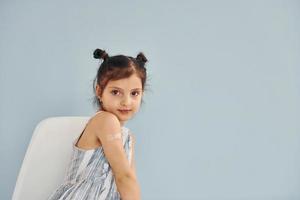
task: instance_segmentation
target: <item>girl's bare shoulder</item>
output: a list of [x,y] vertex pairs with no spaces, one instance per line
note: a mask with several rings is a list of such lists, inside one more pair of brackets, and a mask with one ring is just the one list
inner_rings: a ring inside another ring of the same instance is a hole
[[102,111],[96,114],[96,115],[92,117],[91,121],[94,121],[94,123],[96,122],[100,123],[103,122],[107,122],[105,123],[113,121],[118,120],[117,116],[110,112],[104,111]]
[[90,122],[91,128],[95,130],[103,129],[106,130],[110,130],[111,128],[120,129],[121,127],[120,123],[117,117],[117,116],[110,112],[104,111],[98,113],[94,116],[93,116]]

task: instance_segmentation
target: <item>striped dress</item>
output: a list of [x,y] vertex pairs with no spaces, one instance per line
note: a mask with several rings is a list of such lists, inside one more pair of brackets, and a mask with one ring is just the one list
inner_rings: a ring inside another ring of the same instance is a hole
[[[95,149],[87,150],[82,149],[76,146],[77,141],[80,137],[80,136],[73,141],[72,147],[73,152],[64,179],[63,183],[51,194],[48,200],[120,200],[121,198],[119,193],[117,189],[113,173],[110,165],[104,154],[104,152],[101,146]],[[130,164],[131,161],[132,148],[132,139],[131,134],[128,128],[122,126],[121,129],[123,146]]]

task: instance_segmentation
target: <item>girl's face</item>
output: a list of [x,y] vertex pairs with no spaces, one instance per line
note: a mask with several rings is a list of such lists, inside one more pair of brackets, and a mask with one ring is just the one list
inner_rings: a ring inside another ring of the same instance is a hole
[[[139,109],[143,93],[141,80],[136,74],[130,75],[130,77],[118,80],[113,80],[115,81],[110,80],[107,84],[100,98],[102,102],[102,109],[109,112],[115,114],[118,118],[122,127],[125,121],[129,120]],[[97,94],[101,93],[99,85],[97,83],[96,88]],[[123,110],[130,110],[128,111],[121,111]]]

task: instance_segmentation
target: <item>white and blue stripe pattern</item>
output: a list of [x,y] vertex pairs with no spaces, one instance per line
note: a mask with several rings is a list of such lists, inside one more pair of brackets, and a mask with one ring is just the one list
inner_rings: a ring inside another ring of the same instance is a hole
[[[99,147],[95,149],[87,165],[81,172],[77,174],[77,172],[86,152],[86,150],[81,149],[75,146],[77,139],[73,143],[73,153],[62,184],[52,193],[48,200],[121,200],[120,195],[117,189],[113,173],[111,168],[104,154],[102,147]],[[131,162],[131,156],[132,138],[129,129],[123,126],[122,129],[122,135],[123,145],[129,162]]]

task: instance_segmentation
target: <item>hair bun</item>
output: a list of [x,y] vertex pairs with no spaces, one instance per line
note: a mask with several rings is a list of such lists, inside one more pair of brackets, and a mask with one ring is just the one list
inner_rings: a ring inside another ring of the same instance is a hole
[[94,50],[94,51],[93,55],[95,59],[101,59],[105,60],[109,57],[107,53],[103,50],[99,49],[98,49]]
[[143,62],[144,63],[146,63],[148,61],[144,54],[141,52],[137,55],[136,60]]

